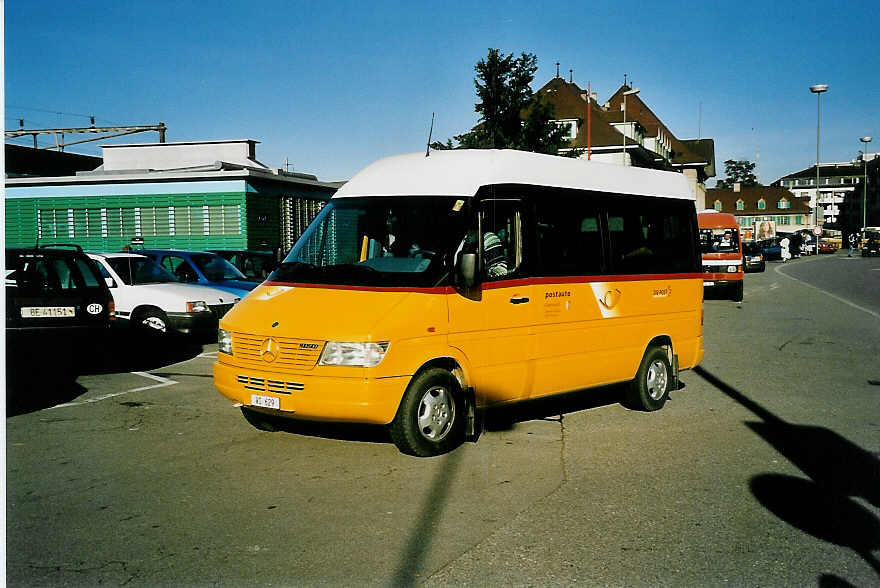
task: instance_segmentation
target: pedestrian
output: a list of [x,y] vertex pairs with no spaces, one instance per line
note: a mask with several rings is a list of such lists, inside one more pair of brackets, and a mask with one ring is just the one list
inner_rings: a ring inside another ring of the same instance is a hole
[[785,237],[780,240],[780,251],[781,257],[783,262],[787,262],[791,257],[790,248],[789,250],[790,241],[788,237]]
[[852,257],[856,244],[856,238],[855,233],[850,233],[849,237],[848,238],[849,246],[849,250],[848,257]]

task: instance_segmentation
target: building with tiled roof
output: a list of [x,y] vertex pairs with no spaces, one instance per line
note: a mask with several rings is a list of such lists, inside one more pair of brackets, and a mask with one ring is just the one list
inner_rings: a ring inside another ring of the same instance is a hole
[[[710,177],[714,177],[714,142],[710,139],[679,140],[645,103],[638,94],[627,95],[625,116],[627,127],[635,120],[644,130],[642,141],[645,147],[667,158],[672,166],[682,169],[693,169],[698,175],[699,182],[704,183]],[[624,125],[623,94],[632,89],[627,85],[622,85],[605,104],[609,123]]]
[[803,230],[808,230],[811,226],[811,209],[808,204],[785,188],[773,186],[758,186],[737,188],[731,189],[713,188],[706,191],[706,207],[718,211],[732,214],[737,218],[738,224],[742,227],[745,238],[751,238],[749,232],[756,223],[768,221],[774,222],[778,231],[788,233]]
[[642,167],[680,171],[689,177],[696,195],[698,208],[705,208],[705,181],[715,176],[714,143],[712,139],[679,140],[636,94],[627,97],[626,122],[624,121],[622,92],[630,90],[625,84],[602,107],[597,103],[595,93],[591,96],[576,84],[557,75],[535,93],[553,105],[557,123],[567,128],[571,148],[583,150],[581,157],[612,163]]

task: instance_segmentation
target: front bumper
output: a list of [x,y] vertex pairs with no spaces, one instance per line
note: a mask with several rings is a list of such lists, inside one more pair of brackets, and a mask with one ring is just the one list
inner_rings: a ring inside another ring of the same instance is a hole
[[385,425],[393,420],[402,397],[410,380],[409,376],[378,378],[328,376],[305,373],[277,373],[240,367],[216,361],[213,366],[214,383],[219,392],[231,400],[251,407],[252,395],[275,397],[280,400],[280,410],[258,409],[279,416],[308,420],[363,423]]
[[704,274],[703,278],[704,280],[703,284],[705,288],[720,288],[718,289],[732,287],[743,283],[743,274]]
[[168,325],[169,330],[176,331],[185,334],[190,334],[198,332],[217,331],[219,319],[213,312],[207,312],[203,311],[201,312],[167,313]]

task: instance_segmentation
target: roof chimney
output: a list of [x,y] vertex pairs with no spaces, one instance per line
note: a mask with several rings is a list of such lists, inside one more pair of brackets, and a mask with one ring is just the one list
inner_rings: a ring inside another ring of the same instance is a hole
[[741,192],[741,183],[739,182],[735,182],[733,185],[733,190],[736,194],[737,193]]

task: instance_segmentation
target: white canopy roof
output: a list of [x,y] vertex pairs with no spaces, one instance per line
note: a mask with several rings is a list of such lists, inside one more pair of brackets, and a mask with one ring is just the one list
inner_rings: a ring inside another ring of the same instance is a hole
[[642,195],[695,200],[695,196],[685,176],[679,173],[623,166],[513,150],[450,150],[432,152],[428,158],[422,153],[400,155],[382,159],[366,167],[339,189],[333,197],[429,195],[473,197],[481,186],[503,184],[520,184],[579,189],[612,193]]

